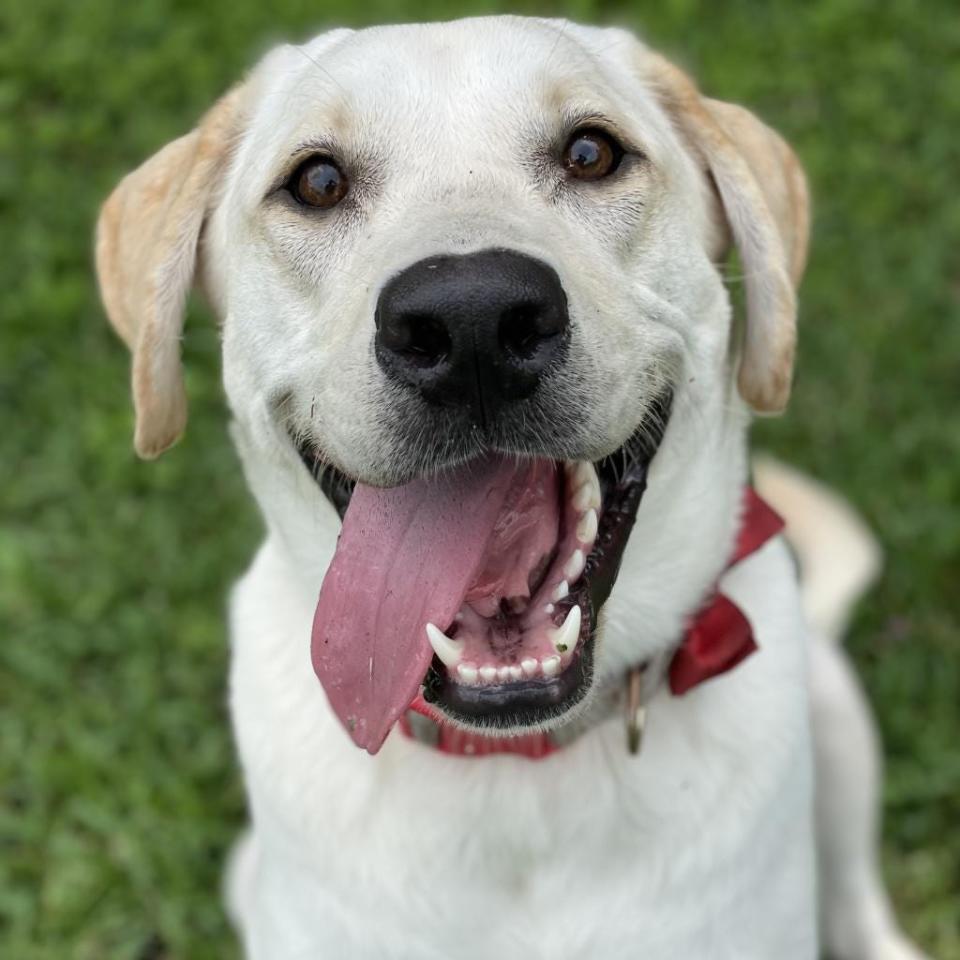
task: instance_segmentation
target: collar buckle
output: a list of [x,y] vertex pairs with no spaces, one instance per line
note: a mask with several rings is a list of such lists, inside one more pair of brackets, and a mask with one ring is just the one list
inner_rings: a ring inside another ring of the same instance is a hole
[[646,664],[630,668],[626,675],[626,723],[627,749],[631,755],[639,754],[642,744],[646,723],[646,709],[643,699],[643,682]]

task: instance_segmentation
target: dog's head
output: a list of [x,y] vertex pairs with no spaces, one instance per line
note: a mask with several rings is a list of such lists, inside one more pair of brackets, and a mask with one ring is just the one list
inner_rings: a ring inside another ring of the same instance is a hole
[[[209,112],[195,131],[172,143],[124,180],[104,206],[98,230],[97,263],[107,313],[132,350],[137,451],[153,458],[179,438],[187,419],[179,346],[186,294],[197,276],[223,322],[225,383],[241,450],[269,523],[313,577],[330,558],[334,536],[316,545],[337,510],[345,525],[321,594],[313,636],[314,663],[333,705],[359,743],[373,750],[418,690],[459,723],[510,728],[555,723],[585,699],[597,676],[615,672],[645,651],[643,638],[618,634],[595,651],[596,620],[614,585],[655,454],[659,512],[674,496],[731,515],[743,466],[736,448],[746,409],[777,413],[788,401],[795,337],[795,289],[805,258],[807,211],[803,175],[785,143],[746,110],[702,97],[688,76],[624,32],[516,17],[326,33],[305,46],[279,48]],[[703,551],[673,605],[680,617],[716,574],[730,537]],[[720,268],[732,244],[739,252],[746,293],[745,324],[735,331]]]

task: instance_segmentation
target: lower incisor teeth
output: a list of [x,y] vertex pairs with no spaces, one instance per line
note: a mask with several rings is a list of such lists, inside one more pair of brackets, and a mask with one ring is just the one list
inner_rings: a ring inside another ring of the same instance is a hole
[[491,682],[497,678],[497,668],[491,665],[485,665],[480,668],[479,672],[481,679],[487,682]]
[[460,680],[467,684],[476,684],[478,677],[478,672],[476,667],[466,664],[460,664],[457,669]]
[[538,664],[537,660],[532,658],[526,658],[521,661],[521,667],[524,674],[529,677],[533,676],[537,672]]
[[561,660],[559,656],[549,656],[542,661],[542,668],[543,672],[546,677],[554,677],[559,673]]

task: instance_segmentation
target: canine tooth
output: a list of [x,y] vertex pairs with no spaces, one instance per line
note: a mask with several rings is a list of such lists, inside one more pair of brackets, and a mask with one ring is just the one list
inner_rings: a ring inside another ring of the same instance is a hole
[[589,481],[594,473],[593,465],[587,461],[582,460],[575,462],[574,469],[574,475],[578,486]]
[[457,669],[460,679],[467,684],[476,684],[478,677],[478,672],[476,667],[466,664],[460,664]]
[[508,668],[510,679],[514,681],[518,681],[522,679],[523,675],[523,670],[521,666],[517,665],[512,665]]
[[542,666],[543,672],[546,677],[554,677],[559,673],[560,669],[561,661],[559,656],[554,655],[546,658],[542,661]]
[[553,592],[552,598],[555,602],[561,600],[567,596],[569,592],[569,587],[567,581],[563,579],[557,586]]
[[497,677],[501,682],[505,682],[510,678],[511,672],[511,668],[508,666],[501,666],[497,671]]
[[464,646],[463,642],[449,637],[432,623],[426,623],[426,630],[427,636],[434,651],[438,657],[447,667],[452,668],[456,667],[462,658]]
[[479,670],[479,675],[484,682],[491,682],[497,678],[497,668],[489,664],[482,666]]
[[574,506],[578,512],[582,513],[591,508],[597,511],[601,504],[601,494],[599,482],[596,472],[592,465],[584,461],[578,465],[574,475],[577,488],[572,500]]
[[596,537],[598,526],[598,519],[596,509],[591,509],[582,515],[577,525],[576,532],[577,540],[584,545],[592,544]]
[[526,676],[531,677],[537,672],[538,666],[538,661],[533,658],[526,658],[521,661],[521,669]]
[[577,548],[573,553],[568,560],[563,571],[566,578],[571,582],[576,580],[584,568],[585,558],[583,551]]
[[570,608],[562,625],[558,628],[548,632],[548,636],[557,652],[562,655],[570,654],[575,647],[579,637],[581,621],[581,611],[579,605],[576,604]]

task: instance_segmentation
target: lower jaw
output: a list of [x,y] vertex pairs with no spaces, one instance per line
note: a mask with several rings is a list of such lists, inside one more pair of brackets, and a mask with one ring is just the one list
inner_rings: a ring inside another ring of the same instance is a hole
[[470,686],[454,682],[436,659],[425,678],[422,690],[423,698],[447,718],[461,725],[493,731],[520,730],[538,727],[568,712],[584,700],[591,687],[594,643],[593,631],[589,628],[570,664],[558,676],[550,679],[534,679],[504,684]]

